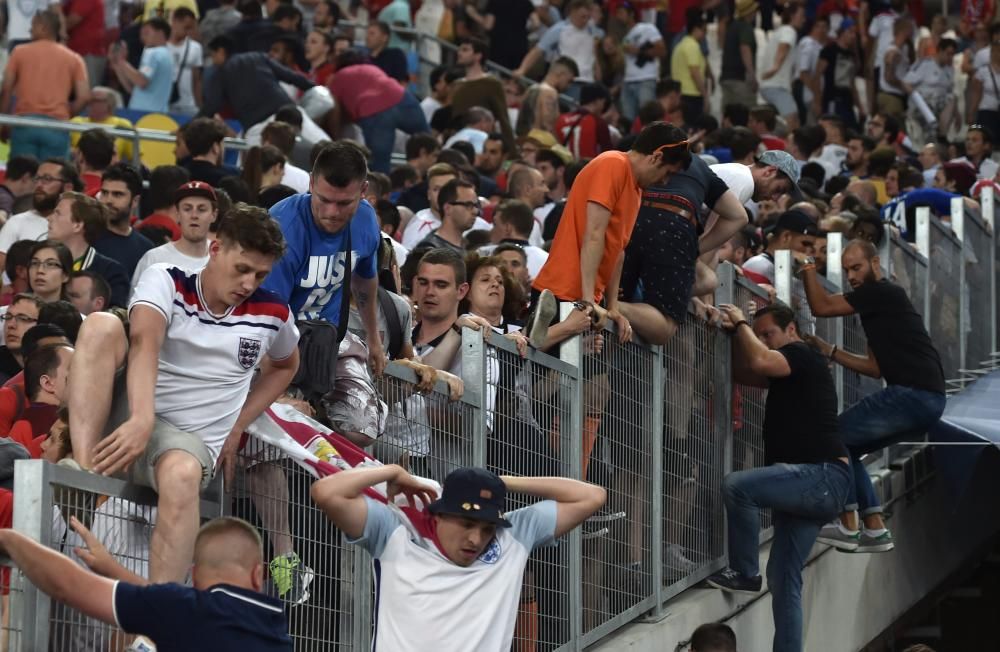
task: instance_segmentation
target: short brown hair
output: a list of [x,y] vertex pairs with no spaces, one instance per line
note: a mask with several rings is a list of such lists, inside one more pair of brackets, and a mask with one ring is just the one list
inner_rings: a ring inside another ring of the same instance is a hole
[[515,199],[510,199],[502,202],[497,210],[496,216],[501,218],[502,222],[510,226],[520,235],[528,238],[534,226],[534,218],[532,209],[526,202]]
[[279,121],[275,121],[268,124],[264,129],[261,135],[262,141],[275,147],[279,150],[287,157],[291,156],[296,142],[296,132],[293,126],[287,123]]
[[[109,218],[108,209],[96,199],[75,191],[62,193],[59,200],[68,200],[72,201],[71,215],[73,222],[82,223],[84,238],[88,244],[92,244],[106,231]],[[68,274],[72,270],[66,270]]]
[[278,259],[282,257],[285,251],[285,241],[278,224],[265,209],[240,202],[235,204],[225,215],[217,233],[217,238],[225,244],[238,244],[245,249]]

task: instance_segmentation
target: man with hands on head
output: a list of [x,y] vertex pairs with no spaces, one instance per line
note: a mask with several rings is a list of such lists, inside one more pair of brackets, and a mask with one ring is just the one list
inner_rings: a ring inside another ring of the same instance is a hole
[[264,210],[238,203],[226,216],[209,251],[206,268],[195,273],[162,263],[145,270],[130,301],[128,334],[119,318],[107,313],[92,313],[80,329],[69,385],[70,429],[74,459],[82,467],[108,476],[128,471],[131,480],[158,491],[158,516],[150,547],[150,578],[152,582],[182,581],[189,567],[199,523],[199,494],[219,466],[230,480],[240,437],[247,427],[284,392],[298,368],[298,333],[287,304],[259,287],[285,249],[281,231]]
[[[579,481],[552,477],[500,477],[482,468],[459,468],[448,475],[439,499],[434,489],[396,465],[352,469],[334,474],[315,483],[311,492],[315,502],[352,543],[362,546],[372,555],[379,579],[376,599],[379,605],[373,648],[396,650],[464,649],[494,652],[510,649],[525,565],[533,549],[550,544],[580,524],[603,505],[607,495],[603,488]],[[504,514],[504,504],[507,491],[542,498],[541,502]],[[364,495],[367,489],[386,484],[388,505]],[[398,507],[393,500],[398,494],[406,497],[411,509],[423,504],[423,511]]]
[[826,360],[801,340],[793,311],[785,304],[772,304],[756,312],[752,326],[738,307],[723,303],[724,327],[732,333],[734,376],[738,383],[768,388],[763,427],[765,466],[731,473],[724,478],[723,493],[728,519],[728,567],[707,579],[709,584],[728,592],[755,594],[760,591],[759,554],[760,509],[772,508],[774,535],[767,571],[775,629],[773,652],[802,652],[802,570],[822,525],[840,511],[851,483],[848,454],[837,432],[837,393]]
[[817,317],[859,316],[867,341],[867,353],[863,356],[852,354],[813,336],[805,339],[829,360],[864,375],[885,380],[886,388],[864,398],[839,415],[839,431],[850,452],[854,478],[845,508],[839,520],[823,528],[819,541],[852,552],[885,552],[894,548],[894,541],[882,518],[882,510],[861,456],[911,437],[921,438],[940,418],[946,403],[944,375],[939,355],[918,313],[902,288],[883,278],[877,249],[872,242],[858,239],[848,243],[842,254],[842,266],[852,291],[846,294],[828,294],[818,279],[815,260],[798,252],[794,254],[811,311]]

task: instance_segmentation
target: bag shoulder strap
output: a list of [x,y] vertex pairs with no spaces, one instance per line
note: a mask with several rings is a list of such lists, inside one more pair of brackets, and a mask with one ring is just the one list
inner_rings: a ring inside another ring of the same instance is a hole
[[387,336],[388,342],[385,342],[390,359],[395,359],[401,350],[403,337],[402,328],[396,308],[393,300],[390,291],[380,286],[377,293],[379,304],[385,318],[387,329]]
[[346,233],[344,249],[345,254],[345,278],[342,287],[340,313],[337,328],[338,344],[345,337],[347,330],[351,298],[351,280],[353,275],[352,260],[351,221],[346,224]]
[[190,37],[186,37],[185,42],[185,47],[183,52],[181,61],[176,75],[174,81],[175,84],[178,84],[187,60],[188,55],[191,41]]

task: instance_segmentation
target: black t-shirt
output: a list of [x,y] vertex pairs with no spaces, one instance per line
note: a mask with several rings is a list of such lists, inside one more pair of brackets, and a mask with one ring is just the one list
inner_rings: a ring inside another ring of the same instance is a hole
[[726,31],[725,41],[722,55],[721,80],[734,80],[745,81],[747,71],[740,54],[740,45],[746,45],[750,47],[753,61],[756,57],[756,38],[753,26],[745,20],[739,19],[733,19]]
[[124,268],[129,278],[131,278],[139,261],[146,252],[154,247],[153,243],[139,232],[133,229],[128,236],[122,236],[106,230],[92,245],[98,252],[120,263]]
[[888,385],[899,385],[941,393],[945,393],[945,380],[940,357],[929,336],[922,319],[901,287],[884,280],[864,284],[844,296],[859,315],[868,343],[878,363],[882,375]]
[[837,396],[834,381],[825,358],[803,342],[795,342],[777,349],[788,361],[792,373],[787,377],[771,379],[765,407],[763,430],[765,445],[765,463],[826,463],[849,454],[840,439],[837,428]]
[[409,82],[409,70],[406,55],[401,49],[389,47],[385,49],[372,59],[373,64],[380,68],[390,77],[402,82]]
[[490,0],[486,8],[486,14],[492,14],[495,19],[494,26],[490,33],[491,39],[490,58],[505,67],[513,69],[520,65],[521,61],[528,50],[528,42],[526,25],[529,18],[535,9],[531,0]]
[[703,203],[712,208],[725,192],[729,189],[726,183],[717,176],[711,169],[698,155],[692,156],[689,168],[671,174],[665,186],[658,186],[650,189],[644,193],[644,199],[648,197],[653,198],[667,194],[678,195],[688,200],[695,208],[700,227],[704,228],[704,223],[700,209]]
[[11,378],[19,373],[22,369],[20,364],[6,346],[0,346],[0,383],[5,383]]
[[851,51],[840,47],[835,41],[821,49],[820,59],[826,62],[826,67],[824,72],[823,95],[822,99],[824,104],[840,99],[852,102],[851,86],[854,82],[857,69],[856,61]]

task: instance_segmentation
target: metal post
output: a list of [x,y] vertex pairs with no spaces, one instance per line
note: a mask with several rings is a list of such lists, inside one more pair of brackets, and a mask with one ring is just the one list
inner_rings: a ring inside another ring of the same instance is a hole
[[[42,460],[19,460],[15,462],[13,528],[47,547],[51,547],[53,497],[48,472],[51,466]],[[21,608],[22,621],[21,650],[48,650],[49,644],[51,599],[31,582],[24,580]],[[17,626],[12,619],[11,628]]]
[[879,246],[879,254],[883,275],[887,278],[891,278],[892,271],[891,238],[892,231],[888,225],[884,225],[883,229],[881,242]]
[[472,458],[473,466],[486,467],[486,411],[494,408],[483,403],[486,392],[486,366],[485,362],[486,348],[482,332],[466,328],[462,329],[462,372],[465,388],[464,394],[479,408],[473,408]]
[[[988,250],[989,280],[990,320],[990,352],[997,352],[997,329],[996,316],[997,308],[996,285],[996,247],[994,201],[994,190],[992,186],[985,186],[982,191],[981,202],[982,216],[987,228],[989,245]],[[985,261],[978,261],[981,266]]]
[[774,271],[774,285],[776,292],[777,299],[788,306],[792,306],[792,276],[793,264],[791,250],[779,250],[775,252]]
[[952,230],[959,243],[958,250],[958,260],[954,263],[958,265],[959,277],[959,362],[957,371],[968,368],[968,364],[966,360],[967,338],[970,307],[969,303],[970,299],[967,285],[965,257],[965,222],[964,201],[962,197],[954,197],[951,201],[951,222]]
[[[717,406],[720,401],[728,417],[724,422],[726,435],[724,443],[723,478],[733,470],[733,447],[734,443],[732,409],[732,396],[733,380],[731,346],[729,338],[723,338],[719,346],[725,347],[724,355],[719,356],[716,366],[715,392],[717,396],[712,398]],[[734,268],[729,262],[719,266],[716,271],[719,283],[715,293],[716,305],[723,303],[734,304],[736,296],[736,277]],[[728,560],[728,519],[723,518],[723,534],[724,550]],[[741,310],[745,310],[746,306],[738,306]]]
[[930,301],[931,293],[932,275],[931,271],[934,264],[930,255],[930,207],[919,207],[916,211],[916,236],[915,241],[918,252],[927,260],[927,277],[924,286],[924,293],[923,302],[925,307],[924,316],[924,324],[927,329],[931,329],[931,317],[930,313],[932,309]]
[[[560,455],[562,460],[567,460],[570,478],[581,479],[582,473],[582,434],[586,408],[583,397],[583,373],[582,338],[578,335],[564,342],[560,348],[560,359],[576,368],[577,373],[570,392],[567,414],[570,418],[570,422],[564,430],[561,425],[560,430],[569,434],[561,438]],[[582,589],[582,549],[581,528],[573,528],[568,535],[569,607],[569,622],[570,640],[566,647],[570,650],[579,650],[583,624]],[[573,309],[573,303],[563,302],[560,305],[560,320],[566,320]]]
[[650,531],[651,539],[652,587],[655,598],[652,617],[659,619],[663,614],[662,603],[663,575],[663,505],[664,501],[663,480],[663,447],[665,390],[666,376],[664,368],[664,346],[657,346],[653,348],[655,355],[653,366],[652,426],[651,503],[651,526]]
[[[842,261],[843,247],[843,234],[837,232],[828,234],[827,247],[827,278],[839,292],[843,292],[844,285]],[[837,390],[838,402],[838,411],[842,411],[845,407],[844,402],[844,368],[840,365],[833,365],[834,382]],[[835,335],[833,344],[842,349],[844,345],[844,317],[837,317],[834,331]]]

